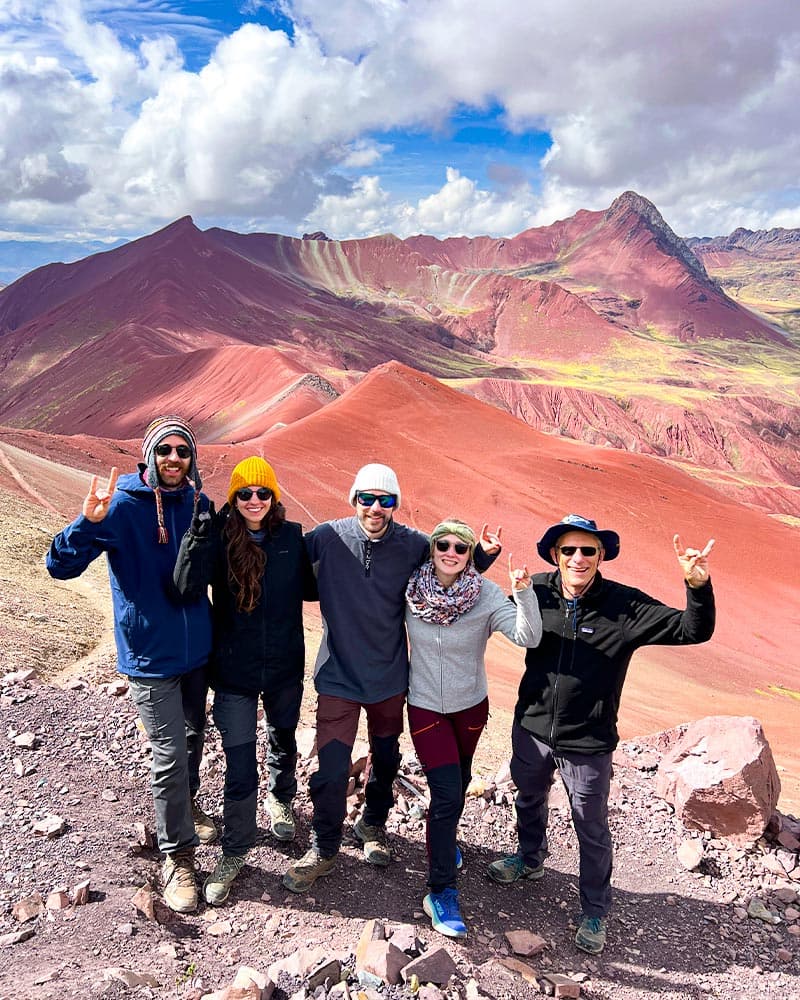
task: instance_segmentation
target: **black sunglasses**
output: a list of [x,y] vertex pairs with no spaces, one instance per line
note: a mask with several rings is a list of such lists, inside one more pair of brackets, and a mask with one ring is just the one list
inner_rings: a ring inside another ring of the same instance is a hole
[[571,557],[579,550],[584,557],[594,557],[598,552],[598,548],[595,546],[581,546],[567,545],[565,546],[561,546],[559,550],[561,554],[567,557]]
[[242,488],[236,491],[236,497],[243,501],[250,501],[254,493],[261,502],[265,501],[272,497],[272,492],[267,488],[260,487],[255,490],[248,488]]
[[180,459],[186,460],[190,458],[192,453],[190,447],[186,445],[180,444],[176,446],[164,443],[155,446],[154,451],[160,457],[168,457],[174,450]]
[[376,495],[372,493],[364,492],[357,492],[356,497],[359,504],[366,507],[371,507],[377,501],[382,509],[389,509],[395,507],[397,502],[397,496],[390,494],[380,495]]
[[435,544],[436,550],[442,553],[448,552],[452,548],[459,555],[463,555],[467,553],[470,547],[468,544],[461,542],[449,542],[443,539],[436,539]]

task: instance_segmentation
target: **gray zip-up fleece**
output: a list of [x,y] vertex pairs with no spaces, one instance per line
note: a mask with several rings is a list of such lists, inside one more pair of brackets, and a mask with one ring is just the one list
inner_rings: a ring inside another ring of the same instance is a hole
[[530,587],[513,593],[514,602],[507,599],[500,587],[484,579],[480,596],[475,606],[450,625],[441,626],[427,622],[415,616],[406,607],[406,622],[410,645],[410,671],[408,701],[410,705],[445,714],[458,712],[478,704],[488,695],[484,658],[487,642],[493,632],[499,631],[518,646],[534,647],[539,644],[542,634],[542,621],[534,588]]

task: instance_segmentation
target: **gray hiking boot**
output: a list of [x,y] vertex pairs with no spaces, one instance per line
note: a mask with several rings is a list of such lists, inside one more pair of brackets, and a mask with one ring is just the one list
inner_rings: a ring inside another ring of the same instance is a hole
[[293,893],[303,893],[312,887],[317,878],[328,874],[334,867],[337,856],[323,857],[316,848],[312,846],[301,859],[288,869],[283,878],[282,885]]
[[186,913],[193,912],[198,906],[198,895],[195,877],[194,856],[194,848],[167,855],[162,871],[164,887],[163,893],[165,902],[170,909],[179,913]]
[[507,885],[523,879],[535,881],[541,879],[545,873],[543,864],[533,867],[526,865],[520,852],[493,862],[488,866],[487,873],[492,880],[503,885]]
[[223,855],[218,862],[214,870],[205,881],[203,887],[203,894],[206,902],[214,906],[222,905],[227,899],[230,894],[231,886],[245,863],[245,856]]
[[354,835],[362,842],[365,859],[371,864],[381,867],[387,867],[391,860],[391,852],[387,839],[385,827],[381,826],[372,826],[365,823],[362,815],[353,827]]
[[591,954],[599,954],[603,951],[606,940],[606,922],[604,918],[587,916],[583,914],[581,918],[575,938],[575,944],[581,950]]
[[270,819],[270,828],[273,835],[280,841],[290,841],[294,839],[296,832],[296,824],[291,802],[285,803],[278,800],[271,792],[267,798],[265,805]]

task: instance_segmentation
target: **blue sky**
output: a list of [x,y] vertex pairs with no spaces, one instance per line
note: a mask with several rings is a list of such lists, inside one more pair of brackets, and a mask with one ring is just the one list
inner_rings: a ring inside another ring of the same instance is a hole
[[800,115],[800,4],[777,0],[639,0],[504,0],[248,0],[243,4],[198,0],[0,0],[0,284],[54,254],[63,260],[116,241],[141,236],[189,213],[200,227],[219,225],[239,231],[277,231],[293,235],[321,229],[336,239],[376,234],[509,235],[571,215],[580,208],[603,209],[621,192],[631,188],[653,201],[673,228],[682,235],[715,235],[737,228],[800,227]]

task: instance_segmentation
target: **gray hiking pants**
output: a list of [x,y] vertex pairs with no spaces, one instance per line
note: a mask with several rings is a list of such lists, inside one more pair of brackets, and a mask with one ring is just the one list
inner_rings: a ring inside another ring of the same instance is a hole
[[202,667],[179,676],[167,678],[128,678],[131,696],[152,747],[151,780],[158,848],[167,855],[199,844],[192,817],[191,803],[200,786],[199,769],[203,751],[207,689],[206,669]]
[[579,845],[579,889],[582,912],[591,917],[605,917],[611,906],[612,841],[608,824],[608,800],[612,770],[612,754],[583,754],[571,752],[554,752],[515,721],[512,732],[512,748],[511,775],[518,789],[516,801],[517,825],[520,851],[526,864],[534,868],[542,863],[547,854],[548,795],[555,770],[559,772],[569,799],[573,822]]

